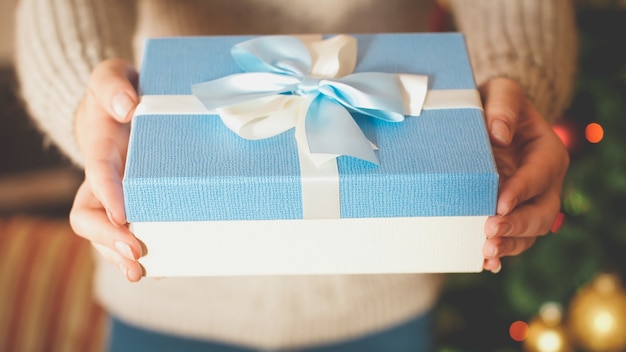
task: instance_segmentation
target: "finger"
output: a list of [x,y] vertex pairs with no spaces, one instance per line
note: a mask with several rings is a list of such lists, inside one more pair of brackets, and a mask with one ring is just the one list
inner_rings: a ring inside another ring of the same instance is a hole
[[513,80],[506,78],[494,78],[488,82],[482,87],[481,91],[484,101],[484,109],[486,122],[491,140],[496,145],[505,146],[510,144],[515,133],[517,123],[523,103],[525,100],[523,92],[520,86]]
[[550,231],[555,220],[559,213],[560,207],[560,193],[554,190],[536,198],[531,201],[526,202],[517,207],[513,212],[505,216],[492,216],[488,218],[485,224],[485,233],[487,238],[506,237],[533,237],[546,234]]
[[557,141],[549,133],[535,139],[532,143],[527,145],[524,157],[520,160],[520,164],[515,172],[502,183],[500,190],[496,212],[500,215],[507,215],[519,204],[543,194],[553,189],[560,194],[563,180],[569,164],[569,158],[567,152],[563,146]]
[[483,247],[483,254],[485,258],[489,260],[506,256],[513,256],[521,254],[533,245],[537,237],[513,238],[496,237],[496,238],[487,239]]
[[502,268],[502,266],[500,258],[488,258],[490,259],[485,259],[484,262],[483,268],[486,270],[490,271],[495,274],[500,272]]
[[133,253],[131,236],[120,231],[123,228],[117,228],[111,225],[106,219],[105,214],[97,214],[97,210],[84,210],[80,211],[73,211],[70,216],[72,227],[76,234],[89,240],[92,244],[105,259],[118,267],[129,281],[138,281],[143,275],[143,270],[141,266],[135,259],[137,256]]
[[[114,225],[121,226],[127,222],[123,204],[123,194],[121,184],[121,179],[124,166],[129,130],[128,125],[121,125],[120,121],[124,122],[130,119],[137,100],[136,92],[133,85],[136,78],[136,74],[129,64],[122,60],[117,59],[105,60],[95,68],[90,78],[88,93],[81,103],[77,112],[76,124],[77,138],[85,156],[85,165],[86,179],[90,182],[92,191],[104,206],[110,220]],[[118,98],[120,94],[129,97],[132,101],[130,110],[120,114],[120,102]],[[110,117],[115,116],[118,120],[114,120]]]
[[88,182],[83,182],[77,192],[73,206],[70,212],[70,224],[74,232],[78,235],[90,241],[99,253],[108,261],[118,266],[128,280],[132,282],[138,281],[143,275],[143,267],[135,260],[142,255],[142,248],[138,241],[126,227],[116,227],[108,221],[107,216],[98,199],[92,194]]
[[92,73],[88,86],[88,95],[93,96],[98,103],[109,115],[114,117],[120,122],[127,122],[131,120],[132,112],[137,105],[138,99],[134,85],[136,85],[137,73],[128,62],[120,59],[109,59],[99,64]]
[[88,182],[84,182],[78,189],[73,206],[70,212],[70,223],[75,233],[91,242],[105,246],[115,251],[125,258],[133,261],[140,257],[142,253],[142,248],[140,243],[126,227],[117,227],[110,223],[104,210],[99,204],[99,202],[91,193]]
[[139,281],[143,275],[143,269],[140,264],[135,261],[131,261],[122,256],[118,253],[105,246],[96,243],[92,243],[93,246],[105,260],[117,265],[119,269],[129,282],[134,282]]
[[[105,246],[94,242],[91,242],[91,244],[104,259],[109,262],[115,264],[119,263],[126,259],[127,260],[125,257]],[[125,270],[124,273],[125,275]]]
[[124,206],[124,199],[122,187],[122,172],[124,165],[125,155],[125,147],[121,152],[113,146],[114,142],[112,139],[104,139],[101,143],[101,147],[85,164],[86,181],[88,182],[93,193],[101,203],[104,208],[109,219],[115,226],[124,226],[127,222]]
[[[124,208],[121,181],[126,156],[129,131],[129,125],[120,123],[112,118],[95,103],[86,101],[82,104],[83,108],[77,113],[77,136],[80,140],[85,158],[85,171],[86,179],[90,182],[92,191],[97,198],[101,201],[110,217],[111,222],[118,226],[122,226],[127,222]],[[92,95],[88,100],[96,99]]]

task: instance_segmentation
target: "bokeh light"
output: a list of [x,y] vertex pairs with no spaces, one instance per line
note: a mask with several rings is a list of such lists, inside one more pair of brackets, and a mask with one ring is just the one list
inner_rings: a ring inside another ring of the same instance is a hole
[[564,198],[563,206],[566,213],[573,216],[580,215],[587,212],[589,210],[590,206],[589,202],[583,194],[576,190],[574,189],[566,191]]
[[519,342],[523,341],[527,338],[528,334],[529,328],[527,323],[523,321],[516,321],[511,324],[511,325],[509,329],[509,332],[512,339]]
[[591,143],[598,143],[603,139],[604,135],[604,131],[601,125],[597,123],[591,123],[586,126],[585,131],[585,136],[587,140]]
[[567,126],[560,124],[552,126],[552,129],[562,142],[565,147],[569,150],[572,149],[573,145],[573,140],[571,131]]
[[561,227],[564,221],[564,214],[561,212],[559,212],[556,217],[554,222],[551,228],[551,232],[553,233],[557,233]]
[[560,351],[564,351],[563,346],[563,338],[557,331],[546,331],[538,337],[537,344],[539,351],[553,351],[557,352]]

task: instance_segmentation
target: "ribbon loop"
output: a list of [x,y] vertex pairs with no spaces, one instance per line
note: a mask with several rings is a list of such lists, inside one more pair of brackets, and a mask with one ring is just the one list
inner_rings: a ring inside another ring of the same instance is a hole
[[253,73],[236,74],[214,80],[198,84],[192,86],[192,93],[205,105],[207,109],[212,110],[233,105],[268,96],[291,92],[297,88],[300,80],[291,76],[272,73],[255,72]]
[[329,85],[334,88],[332,96],[344,105],[358,111],[373,117],[380,118],[392,122],[399,122],[404,120],[404,105],[401,91],[397,76],[383,73],[371,72],[351,74]]
[[234,46],[231,51],[232,56],[241,68],[246,72],[267,72],[290,75],[303,76],[310,72],[312,64],[312,59],[305,44],[296,38],[291,36],[266,36],[247,41]]

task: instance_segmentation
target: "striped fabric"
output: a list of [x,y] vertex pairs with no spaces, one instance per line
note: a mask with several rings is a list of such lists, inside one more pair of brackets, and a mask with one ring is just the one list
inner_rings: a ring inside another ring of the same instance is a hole
[[84,351],[101,351],[106,333],[108,319],[102,308],[92,300],[92,274],[94,266],[89,243],[73,234],[67,222],[62,220],[27,217],[0,218],[0,351],[20,352],[39,351],[63,352]]

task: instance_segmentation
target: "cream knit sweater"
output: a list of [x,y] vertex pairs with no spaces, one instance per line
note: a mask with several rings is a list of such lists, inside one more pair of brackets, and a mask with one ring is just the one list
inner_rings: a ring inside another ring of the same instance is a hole
[[[31,115],[43,132],[78,166],[82,166],[82,157],[73,135],[73,113],[84,93],[90,73],[94,66],[105,58],[120,57],[139,63],[143,39],[150,36],[251,33],[258,34],[323,32],[334,33],[423,31],[432,5],[428,0],[318,0],[314,2],[297,0],[138,0],[20,0],[17,13],[16,66],[21,85],[21,92]],[[99,259],[96,278],[96,294],[110,312],[131,323],[161,331],[261,348],[291,348],[357,337],[404,321],[425,311],[435,303],[441,280],[439,275],[387,275],[193,278],[144,279],[136,284],[127,283],[115,267]],[[478,85],[495,76],[508,76],[519,81],[536,107],[549,121],[557,118],[568,102],[576,60],[576,45],[572,5],[566,0],[458,0],[449,2],[458,28],[465,33]]]

